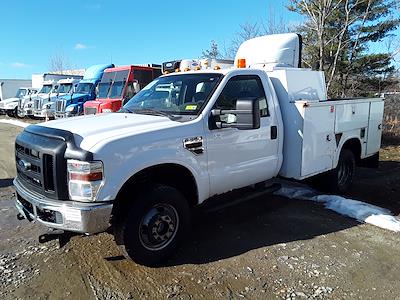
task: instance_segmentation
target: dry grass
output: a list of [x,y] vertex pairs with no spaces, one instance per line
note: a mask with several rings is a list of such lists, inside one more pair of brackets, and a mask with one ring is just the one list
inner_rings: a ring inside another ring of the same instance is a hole
[[383,144],[388,145],[400,145],[400,95],[390,95],[386,97],[385,102],[384,118],[383,127],[383,133],[382,140]]

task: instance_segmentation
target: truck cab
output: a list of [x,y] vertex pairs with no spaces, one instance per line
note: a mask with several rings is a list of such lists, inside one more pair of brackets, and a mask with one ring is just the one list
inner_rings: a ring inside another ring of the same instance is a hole
[[0,113],[5,113],[9,116],[11,117],[15,117],[20,116],[18,108],[20,103],[25,103],[23,102],[30,101],[34,96],[35,98],[37,91],[38,93],[38,89],[29,87],[22,87],[17,90],[15,97],[7,99],[6,99],[0,102]]
[[142,66],[133,65],[129,66],[126,66],[110,68],[105,70],[102,78],[98,86],[97,100],[84,102],[84,114],[93,114],[107,112],[116,112],[131,98],[155,78],[161,75],[160,66],[154,65]]
[[101,64],[89,67],[85,72],[83,79],[79,82],[74,92],[70,94],[59,97],[56,101],[55,106],[55,111],[54,115],[56,119],[68,117],[77,116],[83,114],[83,106],[86,101],[92,100],[96,98],[96,88],[102,77],[105,69],[110,68],[115,66],[112,64]]
[[47,118],[54,118],[55,112],[55,104],[58,98],[69,95],[72,95],[75,91],[80,80],[81,79],[69,78],[65,78],[67,79],[62,79],[57,82],[58,85],[57,96],[53,98],[48,98],[46,102],[45,99],[42,103],[42,109],[41,116],[43,116]]
[[52,102],[57,97],[58,93],[58,86],[57,81],[53,80],[47,80],[43,82],[43,86],[42,87],[33,101],[33,116],[39,118],[45,118],[46,116],[43,111],[43,106],[49,102]]

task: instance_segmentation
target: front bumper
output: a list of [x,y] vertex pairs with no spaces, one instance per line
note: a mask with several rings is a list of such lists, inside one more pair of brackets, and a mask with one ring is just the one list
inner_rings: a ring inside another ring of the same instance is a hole
[[48,117],[49,118],[53,118],[55,113],[54,110],[48,109],[45,109],[41,110],[34,110],[33,113],[34,116],[40,118],[44,118]]
[[103,203],[90,203],[71,201],[53,200],[28,190],[20,184],[17,178],[13,182],[17,192],[17,196],[15,203],[17,209],[26,219],[33,221],[37,221],[48,227],[53,228],[82,233],[92,234],[106,231],[110,225],[110,219],[113,205],[109,202]]

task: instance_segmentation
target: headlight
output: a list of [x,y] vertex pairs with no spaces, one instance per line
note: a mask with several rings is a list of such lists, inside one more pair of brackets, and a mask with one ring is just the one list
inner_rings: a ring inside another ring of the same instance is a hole
[[108,113],[112,112],[112,109],[102,109],[103,114],[104,113]]
[[85,201],[95,201],[98,193],[103,183],[103,164],[101,161],[97,161],[87,162],[75,160],[67,160],[68,179],[69,179],[68,183],[69,193],[71,200]]
[[70,105],[72,106],[68,106],[66,109],[67,112],[75,112],[76,111],[76,107],[78,106],[73,105],[75,106]]

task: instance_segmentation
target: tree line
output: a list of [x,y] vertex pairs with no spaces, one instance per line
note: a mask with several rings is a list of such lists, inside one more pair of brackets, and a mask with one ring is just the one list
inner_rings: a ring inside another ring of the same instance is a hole
[[[248,23],[240,25],[240,29],[236,34],[229,48],[221,51],[216,42],[212,41],[209,49],[202,52],[202,56],[212,58],[232,58],[240,44],[248,39],[267,34],[290,32],[299,32],[303,38],[303,45],[302,66],[325,72],[328,93],[330,97],[370,96],[375,93],[398,89],[399,79],[399,70],[395,66],[394,58],[400,51],[399,39],[394,33],[400,24],[400,5],[398,0],[290,0],[287,10],[300,14],[304,20],[302,24],[295,26],[289,26],[281,18],[277,20],[274,14],[270,13],[269,19],[264,24]],[[372,51],[377,48],[377,43],[379,51]]]

